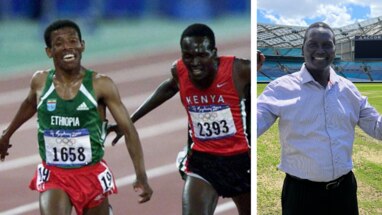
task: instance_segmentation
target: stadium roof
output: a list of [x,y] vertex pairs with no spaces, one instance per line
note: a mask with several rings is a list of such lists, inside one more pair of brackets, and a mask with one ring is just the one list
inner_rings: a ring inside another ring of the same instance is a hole
[[[302,45],[305,31],[308,27],[294,26],[279,25],[269,24],[265,24],[257,23],[257,47],[267,47],[300,48]],[[353,39],[355,35],[356,36],[369,35],[378,35],[382,34],[382,16],[370,19],[360,22],[338,28],[333,28],[335,34],[336,40],[336,44],[344,41]]]

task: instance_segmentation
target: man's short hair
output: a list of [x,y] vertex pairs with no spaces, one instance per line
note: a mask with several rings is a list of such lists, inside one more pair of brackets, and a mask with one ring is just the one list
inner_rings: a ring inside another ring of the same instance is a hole
[[332,28],[327,24],[323,22],[316,22],[312,24],[306,29],[304,38],[303,42],[303,46],[304,45],[308,35],[309,30],[310,30],[314,28],[321,28],[319,27],[323,28],[328,29],[332,32],[333,36],[333,42],[335,45],[335,34]]
[[52,23],[45,29],[44,36],[45,43],[47,47],[51,48],[51,34],[52,32],[62,28],[69,27],[75,29],[79,37],[80,41],[82,41],[82,38],[80,29],[78,25],[74,22],[70,20],[65,19],[63,20],[59,20],[55,21]]
[[214,33],[211,28],[204,24],[199,23],[195,23],[187,27],[183,32],[181,36],[180,42],[181,48],[182,46],[182,42],[185,37],[190,37],[194,36],[201,37],[206,37],[209,39],[210,43],[212,49],[216,48],[215,40],[215,36]]

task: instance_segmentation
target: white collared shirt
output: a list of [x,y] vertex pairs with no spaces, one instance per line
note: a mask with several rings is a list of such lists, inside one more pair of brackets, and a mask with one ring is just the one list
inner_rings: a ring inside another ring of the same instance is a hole
[[257,135],[261,136],[279,117],[279,132],[281,148],[281,161],[278,167],[282,171],[300,178],[316,181],[331,181],[347,173],[353,168],[352,157],[353,144],[356,124],[369,135],[377,139],[382,139],[382,119],[378,112],[369,104],[366,97],[362,96],[358,90],[352,82],[340,76],[339,77],[331,67],[330,74],[330,80],[326,88],[315,81],[304,65],[299,72],[283,76],[269,83],[262,94],[257,99]]

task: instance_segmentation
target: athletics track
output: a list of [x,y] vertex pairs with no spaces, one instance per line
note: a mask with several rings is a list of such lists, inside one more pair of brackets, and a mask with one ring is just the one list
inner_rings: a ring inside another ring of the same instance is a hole
[[[113,207],[115,215],[133,214],[146,215],[176,215],[181,214],[181,198],[183,183],[177,171],[175,164],[175,158],[186,142],[186,116],[177,94],[171,99],[136,123],[137,128],[143,145],[146,167],[148,171],[149,181],[154,191],[152,200],[145,204],[137,204],[137,194],[132,190],[133,170],[124,141],[120,140],[119,144],[113,147],[109,146],[113,137],[107,137],[105,159],[116,177],[119,194],[110,196],[110,201]],[[28,190],[28,185],[37,164],[40,160],[37,153],[36,132],[36,118],[34,117],[21,127],[11,140],[12,147],[9,155],[4,162],[0,163],[0,180],[1,184],[0,215],[15,215],[20,214],[27,215],[38,214],[38,192]],[[180,57],[179,49],[176,45],[174,48],[163,51],[157,51],[150,54],[126,55],[121,55],[114,59],[92,61],[83,65],[96,71],[110,76],[118,86],[124,103],[131,114],[160,83],[169,76],[169,69],[173,61]],[[14,77],[10,76],[5,79],[0,80],[0,129],[4,129],[10,121],[27,92],[30,78],[32,73],[25,72]],[[233,39],[218,40],[218,55],[228,54],[250,59],[250,35],[248,31],[246,34],[240,34]],[[228,199],[220,199],[215,214],[228,215],[237,214],[236,210],[232,201]]]

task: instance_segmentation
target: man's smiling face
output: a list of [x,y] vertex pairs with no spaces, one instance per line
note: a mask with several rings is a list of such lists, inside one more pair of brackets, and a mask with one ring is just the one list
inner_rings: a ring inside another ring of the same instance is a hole
[[311,28],[307,34],[305,43],[303,45],[303,53],[305,61],[305,65],[308,70],[319,71],[323,71],[328,69],[332,63],[335,57],[335,49],[334,36],[331,30],[326,28],[320,27],[315,28]]

